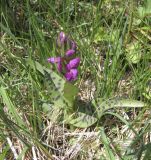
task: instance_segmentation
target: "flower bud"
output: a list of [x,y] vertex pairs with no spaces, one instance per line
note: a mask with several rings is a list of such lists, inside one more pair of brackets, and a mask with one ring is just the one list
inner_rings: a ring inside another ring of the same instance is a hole
[[71,41],[70,46],[71,44],[71,49],[76,51],[77,47],[76,43],[73,41]]
[[75,52],[75,50],[71,49],[66,52],[66,56],[72,56]]

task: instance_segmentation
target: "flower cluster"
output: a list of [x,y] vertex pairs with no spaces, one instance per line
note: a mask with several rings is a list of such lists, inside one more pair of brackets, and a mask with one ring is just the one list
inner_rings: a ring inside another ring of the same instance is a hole
[[79,65],[80,61],[80,59],[79,57],[75,58],[76,52],[76,47],[77,49],[76,43],[67,37],[64,32],[61,32],[59,35],[59,36],[57,40],[57,45],[61,47],[66,47],[67,49],[64,55],[65,56],[53,57],[48,58],[48,62],[52,64],[56,64],[57,66],[58,71],[63,74],[67,81],[72,81],[76,80],[78,75],[78,71],[77,69]]

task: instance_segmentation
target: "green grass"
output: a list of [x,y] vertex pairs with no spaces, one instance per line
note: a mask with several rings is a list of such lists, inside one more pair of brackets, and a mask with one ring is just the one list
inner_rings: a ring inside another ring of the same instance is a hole
[[[0,2],[1,10],[1,20],[0,24],[1,30],[0,34],[1,38],[0,47],[0,147],[0,159],[40,159],[76,159],[125,160],[151,160],[150,130],[151,84],[151,49],[150,45],[151,39],[151,22],[150,18],[151,14],[151,5],[150,0],[143,1],[131,0],[127,2],[118,0],[91,1],[65,0],[41,0],[33,1],[25,0],[21,2],[17,1],[9,1],[3,0]],[[55,70],[50,73],[51,66],[47,61],[47,57],[54,57],[63,54],[56,45],[56,39],[61,31],[65,32],[70,38],[76,42],[78,47],[77,54],[81,59],[78,80],[74,83],[67,83],[61,74]],[[61,88],[56,90],[59,79],[61,79]],[[54,100],[59,94],[59,100]],[[52,74],[56,79],[52,81]],[[16,151],[17,157],[14,156]],[[77,94],[77,87],[79,90]]]

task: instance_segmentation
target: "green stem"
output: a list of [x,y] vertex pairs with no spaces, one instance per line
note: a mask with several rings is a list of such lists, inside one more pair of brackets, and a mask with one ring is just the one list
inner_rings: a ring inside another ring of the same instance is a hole
[[128,31],[126,37],[125,43],[126,45],[129,41],[130,39],[129,36],[130,38],[130,33],[132,28],[133,20],[133,16],[134,4],[134,0],[131,0],[130,3],[130,15],[129,20]]

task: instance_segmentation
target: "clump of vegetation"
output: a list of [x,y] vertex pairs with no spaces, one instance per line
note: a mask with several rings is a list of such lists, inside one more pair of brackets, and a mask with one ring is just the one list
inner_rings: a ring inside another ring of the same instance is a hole
[[0,153],[0,159],[55,159],[53,160],[78,159],[85,160],[89,159],[114,160],[118,159],[129,160],[139,159],[146,160],[151,160],[150,133],[151,79],[151,49],[150,45],[151,41],[151,23],[150,19],[151,13],[151,0],[139,0],[122,1],[118,0],[90,1],[84,1],[60,0],[56,1],[46,0],[25,0],[21,2],[14,0],[11,1],[1,0],[1,20],[0,24],[1,30],[0,34],[1,38],[0,49]]

